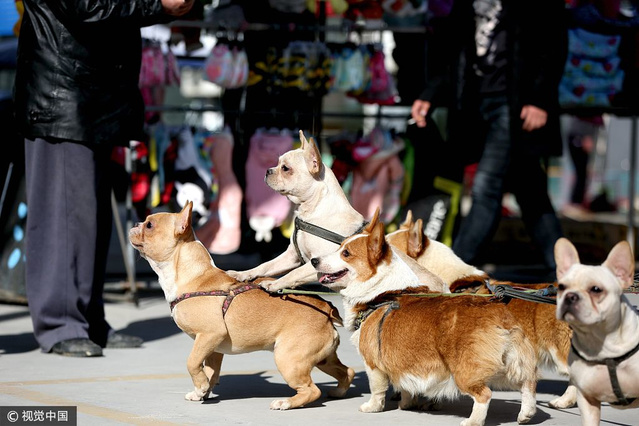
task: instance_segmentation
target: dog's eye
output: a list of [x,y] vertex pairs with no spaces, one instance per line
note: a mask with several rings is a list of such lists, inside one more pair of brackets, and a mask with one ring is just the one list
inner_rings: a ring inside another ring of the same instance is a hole
[[151,223],[150,221],[146,223],[146,227],[147,229],[151,229],[153,227],[152,222]]
[[286,172],[290,170],[288,166],[284,165],[281,166],[282,171]]
[[558,283],[558,290],[561,291],[565,290],[565,285],[564,285],[560,283],[559,285]]
[[595,293],[597,294],[602,292],[603,290],[600,288],[596,286],[592,286],[594,287],[591,287],[590,292]]
[[348,257],[350,256],[350,252],[347,250],[343,250],[342,253],[342,257]]

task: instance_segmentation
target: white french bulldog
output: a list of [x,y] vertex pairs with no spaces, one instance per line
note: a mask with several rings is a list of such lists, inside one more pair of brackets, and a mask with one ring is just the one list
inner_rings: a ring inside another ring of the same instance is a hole
[[[280,157],[277,166],[267,169],[265,181],[269,187],[283,195],[296,205],[295,216],[304,221],[346,237],[358,232],[365,224],[364,217],[351,206],[343,190],[331,169],[323,164],[319,150],[313,140],[308,141],[300,130],[301,147],[287,152]],[[287,250],[275,258],[247,271],[225,271],[231,276],[240,281],[248,281],[261,277],[270,277],[286,274],[277,280],[259,283],[270,291],[274,291],[316,281],[316,272],[309,259],[336,251],[340,245],[300,230],[292,236]]]
[[629,243],[623,241],[614,246],[602,266],[581,265],[575,246],[563,237],[555,242],[555,257],[557,265],[558,293],[556,316],[560,320],[566,321],[573,330],[571,352],[569,358],[570,378],[578,389],[577,402],[584,426],[598,425],[601,417],[601,403],[606,402],[616,408],[639,408],[639,314],[622,292],[633,284],[635,261]]

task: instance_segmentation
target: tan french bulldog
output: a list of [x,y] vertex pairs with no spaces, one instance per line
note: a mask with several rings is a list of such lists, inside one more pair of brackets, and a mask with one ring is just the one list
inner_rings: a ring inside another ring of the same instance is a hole
[[[300,130],[301,147],[287,152],[279,158],[277,166],[267,169],[265,181],[269,187],[283,195],[296,205],[295,216],[304,221],[346,237],[351,235],[362,229],[365,223],[363,216],[352,207],[339,183],[331,169],[323,164],[319,150],[313,139],[308,141]],[[249,281],[259,277],[272,277],[287,274],[276,280],[262,283],[265,288],[272,291],[316,281],[316,271],[310,263],[311,258],[336,251],[340,245],[309,233],[301,231],[293,235],[287,250],[275,258],[247,271],[226,271],[229,275],[240,281]]]
[[562,237],[555,245],[555,257],[557,265],[558,297],[556,312],[557,318],[567,322],[573,330],[571,351],[568,359],[571,379],[578,389],[577,402],[584,426],[598,425],[601,417],[601,403],[606,402],[616,408],[639,408],[639,315],[622,292],[633,284],[635,261],[629,243],[623,241],[614,246],[601,266],[581,265],[577,251],[571,242]]
[[180,213],[159,213],[148,216],[144,222],[137,225],[129,231],[130,242],[149,263],[159,278],[159,282],[172,309],[172,316],[179,328],[196,340],[186,364],[195,388],[184,397],[188,400],[199,401],[208,397],[214,385],[218,382],[223,354],[237,354],[263,350],[273,351],[277,368],[289,386],[298,392],[291,398],[274,400],[270,405],[271,409],[285,410],[306,405],[319,398],[322,394],[311,378],[311,370],[315,367],[338,380],[338,386],[328,394],[333,397],[344,397],[354,377],[354,371],[341,363],[336,353],[340,338],[333,324],[342,325],[339,313],[330,303],[315,297],[296,295],[272,295],[255,285],[240,283],[216,267],[208,251],[194,236],[191,221],[192,203],[189,202]]

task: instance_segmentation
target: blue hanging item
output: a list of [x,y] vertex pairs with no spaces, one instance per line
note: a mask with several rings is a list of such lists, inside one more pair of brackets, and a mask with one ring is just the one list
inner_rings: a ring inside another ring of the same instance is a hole
[[0,36],[15,36],[13,30],[14,26],[19,19],[19,15],[16,8],[15,0],[0,0]]

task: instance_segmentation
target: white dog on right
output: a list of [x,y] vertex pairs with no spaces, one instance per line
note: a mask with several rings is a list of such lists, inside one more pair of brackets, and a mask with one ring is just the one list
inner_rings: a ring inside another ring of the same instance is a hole
[[556,315],[558,319],[568,322],[573,331],[571,352],[569,358],[570,378],[578,389],[577,402],[584,426],[598,425],[601,417],[601,403],[606,402],[616,408],[639,408],[639,314],[622,292],[632,285],[635,269],[635,260],[629,244],[623,241],[614,246],[602,266],[587,266],[580,263],[576,247],[565,238],[560,238],[555,245],[555,257],[557,265],[558,294]]

